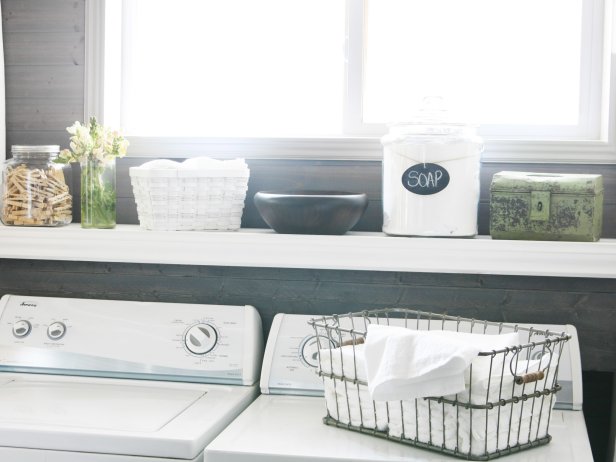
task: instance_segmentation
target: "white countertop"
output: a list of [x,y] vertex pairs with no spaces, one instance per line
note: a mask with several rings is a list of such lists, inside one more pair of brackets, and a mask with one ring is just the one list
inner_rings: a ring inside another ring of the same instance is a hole
[[55,260],[229,266],[418,272],[616,278],[616,239],[605,239],[592,243],[537,241],[492,240],[488,235],[469,239],[451,238],[390,237],[382,233],[352,232],[342,236],[306,235],[286,235],[260,229],[244,229],[234,232],[170,231],[147,231],[136,225],[119,225],[114,229],[82,229],[78,223],[64,227],[52,228],[0,226],[0,258]]

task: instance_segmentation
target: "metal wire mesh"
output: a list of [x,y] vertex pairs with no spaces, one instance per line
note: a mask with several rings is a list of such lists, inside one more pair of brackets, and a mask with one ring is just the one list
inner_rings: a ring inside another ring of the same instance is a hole
[[[504,323],[484,321],[401,308],[389,308],[313,318],[310,323],[314,329],[318,343],[319,373],[324,382],[327,412],[324,423],[447,454],[468,460],[488,460],[547,443],[551,440],[548,430],[551,411],[555,401],[555,394],[560,388],[557,382],[558,365],[564,345],[571,338],[567,334]],[[467,389],[455,395],[438,396],[397,401],[372,401],[368,392],[362,353],[369,324],[392,325],[417,330],[441,330],[489,335],[517,332],[522,343],[497,350],[480,352],[467,371]]]

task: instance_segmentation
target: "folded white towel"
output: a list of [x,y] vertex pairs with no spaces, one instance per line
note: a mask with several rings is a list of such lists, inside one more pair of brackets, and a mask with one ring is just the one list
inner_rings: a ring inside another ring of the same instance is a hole
[[226,169],[244,169],[248,167],[243,159],[220,160],[207,157],[194,157],[186,160],[179,165],[178,169],[205,169],[209,170]]
[[177,169],[181,164],[177,162],[169,159],[158,159],[141,164],[139,168],[146,169]]
[[238,169],[240,170],[247,169],[247,165],[244,159],[239,158],[226,160],[220,160],[208,157],[194,157],[186,160],[180,163],[169,159],[158,159],[147,162],[138,167],[142,169],[173,170],[221,170]]
[[366,386],[351,382],[337,379],[333,379],[325,377],[324,382],[326,404],[329,415],[343,424],[350,424],[354,426],[386,431],[388,426],[388,407],[386,402],[376,402],[370,399]]
[[512,403],[489,410],[472,410],[420,398],[413,400],[388,402],[389,416],[388,435],[394,437],[417,441],[477,455],[493,452],[540,438],[547,434],[549,410],[555,401],[548,396],[542,397],[524,402]]
[[365,365],[364,344],[357,345],[346,345],[338,348],[330,349],[322,349],[319,351],[320,359],[320,367],[322,372],[326,374],[333,374],[353,380],[354,379],[365,381],[367,380]]
[[[389,403],[389,420],[388,432],[390,436],[424,442],[475,455],[481,455],[538,439],[547,435],[550,413],[556,399],[555,395],[543,395],[498,406],[500,399],[510,400],[515,396],[531,395],[536,391],[540,391],[553,386],[558,357],[545,354],[539,359],[526,361],[516,361],[512,354],[507,354],[505,361],[505,369],[493,369],[491,380],[480,379],[474,382],[472,395],[466,390],[456,395],[444,396],[445,399],[467,402],[474,404],[486,404],[490,402],[495,404],[494,409],[465,409],[463,405],[453,406],[431,400],[420,399]],[[513,359],[518,375],[542,370],[546,372],[544,379],[526,384],[516,385],[508,363]],[[483,387],[489,383],[489,388]],[[547,368],[550,363],[553,367]]]
[[452,450],[456,449],[455,426],[451,426],[449,415],[453,406],[420,398],[419,399],[388,402],[390,419],[388,429],[389,436],[428,443],[438,446],[445,444],[446,448]]
[[524,444],[547,435],[549,421],[548,417],[555,402],[555,397],[551,395],[544,395],[538,398],[512,403],[489,410],[472,410],[472,418],[470,409],[459,408],[455,416],[451,410],[447,418],[454,425],[457,419],[459,431],[459,451],[478,455],[492,452],[520,444]]
[[369,391],[372,399],[380,401],[401,400],[420,397],[449,395],[464,391],[469,377],[466,371],[472,360],[478,358],[472,377],[489,375],[490,357],[477,357],[479,352],[496,350],[518,344],[518,334],[484,335],[445,331],[419,331],[395,326],[369,325],[364,350]]
[[[544,354],[541,358],[533,360],[518,360],[513,352],[498,354],[493,360],[493,366],[489,371],[488,375],[481,373],[477,375],[473,372],[471,381],[465,391],[457,394],[458,401],[479,404],[496,403],[502,400],[510,399],[514,396],[531,395],[534,391],[552,388],[556,369],[555,365],[558,364],[558,355],[551,357],[549,353]],[[515,377],[511,374],[514,369],[516,376],[544,371],[544,378],[535,382],[519,385],[515,383]],[[476,370],[476,362],[482,362],[481,356],[472,362],[473,370]],[[551,363],[552,367],[548,368]]]

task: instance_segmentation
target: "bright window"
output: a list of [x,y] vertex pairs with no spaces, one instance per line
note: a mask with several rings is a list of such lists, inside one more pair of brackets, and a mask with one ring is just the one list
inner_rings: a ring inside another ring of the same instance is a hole
[[[107,0],[101,12],[106,22],[91,32],[94,41],[104,42],[104,66],[96,72],[104,77],[104,84],[90,87],[94,93],[104,87],[104,92],[92,97],[94,110],[108,122],[120,126],[126,135],[154,147],[153,139],[168,147],[188,139],[196,145],[214,140],[285,140],[286,152],[293,151],[292,139],[304,154],[324,144],[323,140],[335,140],[326,150],[336,153],[343,140],[373,140],[364,151],[374,151],[389,122],[406,120],[415,113],[423,96],[444,96],[453,114],[477,123],[492,152],[517,151],[540,160],[543,152],[570,161],[580,158],[579,148],[598,152],[602,156],[613,156],[611,90],[611,0],[173,0]],[[96,26],[96,11],[89,20]]]
[[404,119],[412,107],[425,95],[439,95],[483,125],[577,125],[580,120],[581,87],[582,0],[368,0],[365,16],[364,108],[363,117],[366,122],[381,123],[394,119]]
[[344,67],[344,2],[340,0],[289,1],[285,0],[226,0],[222,1],[174,0],[171,9],[169,0],[134,0],[127,3],[126,13],[121,120],[126,133],[143,136],[165,135],[172,136],[295,136],[340,134]]

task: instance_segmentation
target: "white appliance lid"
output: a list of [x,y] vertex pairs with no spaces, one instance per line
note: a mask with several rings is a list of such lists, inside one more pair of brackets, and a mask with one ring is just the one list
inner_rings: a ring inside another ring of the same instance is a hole
[[5,373],[0,375],[0,447],[6,447],[113,454],[180,459],[192,459],[255,399],[257,392],[256,386],[238,386],[118,379]]
[[52,382],[41,380],[20,380],[16,379],[0,386],[0,423],[14,423],[28,425],[41,425],[73,427],[84,429],[137,432],[154,432],[159,430],[205,394],[205,390],[176,389],[164,387],[128,386],[115,383]]
[[[317,397],[299,396],[262,395],[212,442],[206,448],[205,457],[208,462],[269,462],[273,461],[296,462],[316,461],[321,462],[340,462],[344,461],[365,462],[425,462],[430,461],[449,462],[460,460],[447,455],[352,431],[323,424],[322,419],[326,412],[324,399]],[[503,461],[514,462],[589,461],[593,459],[582,412],[554,410],[550,422],[550,433],[553,439],[549,444],[504,457]]]

